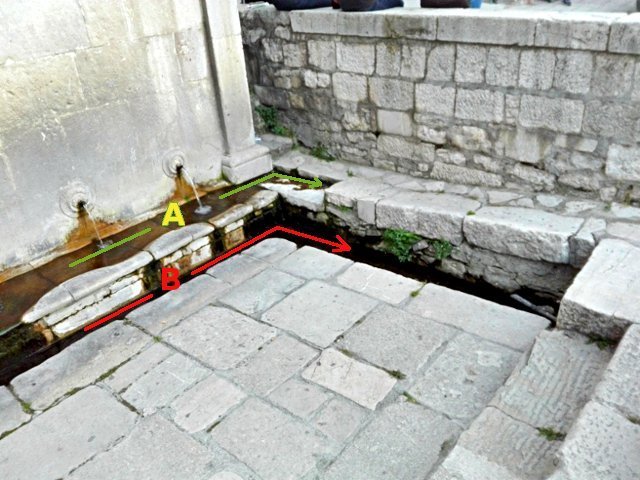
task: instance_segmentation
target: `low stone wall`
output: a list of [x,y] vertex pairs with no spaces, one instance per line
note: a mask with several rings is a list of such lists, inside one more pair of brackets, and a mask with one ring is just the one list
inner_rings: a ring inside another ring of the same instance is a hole
[[241,15],[250,82],[259,102],[280,108],[283,121],[306,146],[322,143],[338,158],[417,176],[465,184],[570,194],[583,198],[634,203],[640,199],[640,14],[566,14],[520,11],[437,11],[406,8],[374,13],[346,14],[325,9],[285,13],[267,6],[252,8]]

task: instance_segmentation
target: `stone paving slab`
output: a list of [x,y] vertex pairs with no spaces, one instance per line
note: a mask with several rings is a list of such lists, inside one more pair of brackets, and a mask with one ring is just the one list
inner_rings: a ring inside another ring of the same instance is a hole
[[136,380],[175,352],[172,349],[160,343],[155,343],[132,358],[113,372],[108,372],[107,376],[103,378],[104,384],[117,393],[122,391],[128,387]]
[[365,420],[370,412],[362,407],[341,397],[332,397],[317,413],[313,421],[313,425],[320,431],[337,442],[342,443],[358,430],[360,426]]
[[258,273],[267,268],[269,264],[259,259],[246,255],[236,255],[210,268],[206,273],[216,278],[232,285],[236,286],[253,277]]
[[514,474],[504,467],[495,463],[480,455],[474,453],[458,445],[451,452],[442,464],[428,480],[524,480],[519,476]]
[[298,421],[260,400],[251,398],[233,412],[211,431],[211,436],[215,442],[254,470],[265,480],[296,479],[314,471],[326,461],[335,448],[331,442]]
[[298,378],[291,378],[281,385],[268,396],[270,400],[288,410],[293,414],[303,419],[309,419],[327,400],[331,398],[331,394],[325,390],[314,384],[306,382]]
[[230,369],[276,335],[276,330],[258,323],[250,318],[226,308],[214,307],[205,307],[176,326],[168,330],[163,334],[163,338],[170,344],[198,359],[205,364],[217,369]]
[[508,307],[444,287],[434,284],[428,284],[419,291],[418,295],[411,299],[406,308],[407,311],[441,323],[453,326],[496,343],[521,351],[529,349],[538,333],[549,325],[548,321],[542,317]]
[[327,279],[333,276],[353,263],[352,261],[331,253],[308,246],[304,246],[283,259],[276,265],[279,269],[306,279]]
[[357,361],[334,349],[330,348],[323,351],[322,355],[302,373],[303,378],[336,392],[371,410],[375,410],[376,406],[384,399],[394,386],[396,382],[388,373],[366,364]]
[[324,478],[328,480],[366,480],[391,478],[399,480],[411,480],[425,478],[438,460],[442,449],[446,449],[446,444],[454,442],[460,430],[452,421],[441,415],[417,405],[406,402],[391,404],[372,420],[329,468]]
[[313,280],[291,294],[262,315],[262,320],[276,327],[292,332],[301,338],[321,347],[327,347],[340,335],[346,331],[376,305],[376,301],[370,298],[352,291],[316,280]]
[[558,470],[549,480],[637,480],[640,469],[640,425],[629,421],[613,409],[592,401],[586,405],[560,450],[560,466]]
[[423,404],[450,417],[467,423],[477,416],[491,399],[498,388],[502,385],[516,365],[520,355],[514,351],[464,333],[454,338],[440,355],[418,378],[413,386],[409,389],[409,393]]
[[264,270],[235,288],[231,291],[220,298],[220,303],[227,305],[245,314],[250,316],[261,313],[282,299],[290,292],[303,285],[304,281],[292,275],[273,268],[269,268]]
[[389,371],[393,371],[400,376],[411,376],[423,365],[428,362],[441,347],[458,333],[456,330],[424,318],[387,305],[382,305],[377,307],[366,316],[364,320],[353,328],[342,338],[335,343],[337,347],[353,353],[371,363]]
[[595,396],[601,403],[613,406],[629,418],[635,418],[640,420],[640,325],[633,325],[627,332],[618,346],[612,359],[603,375],[603,379],[596,388]]
[[34,410],[42,410],[70,391],[90,384],[103,374],[126,360],[151,342],[151,338],[136,328],[125,325],[121,322],[115,322],[94,332],[67,348],[62,354],[54,356],[37,366],[13,379],[11,385],[18,397],[31,405]]
[[640,312],[637,299],[640,295],[640,249],[620,240],[607,240],[602,241],[595,249],[586,265],[578,274],[562,300],[558,316],[558,325],[564,329],[573,329],[591,335],[615,339],[621,338],[627,327],[633,323],[640,323]]
[[246,390],[264,397],[305,366],[317,355],[317,351],[311,347],[286,335],[280,335],[264,345],[253,355],[244,360],[229,373],[235,381]]
[[285,239],[279,238],[268,238],[251,247],[243,252],[242,255],[246,255],[266,262],[275,263],[295,251],[297,247],[295,243]]
[[158,409],[170,403],[173,399],[199,381],[209,375],[209,371],[194,361],[181,354],[175,353],[148,371],[131,384],[122,394],[122,398],[134,407],[145,416],[153,413]]
[[220,296],[227,292],[231,285],[217,279],[212,278],[206,275],[201,275],[184,284],[177,290],[171,291],[151,302],[145,304],[128,314],[126,318],[134,324],[155,335],[172,326],[190,314],[195,312],[204,306],[215,301]]
[[11,393],[6,387],[0,386],[0,437],[6,432],[8,432],[16,428],[30,419],[32,416],[24,411],[20,403]]
[[199,432],[210,427],[226,414],[231,408],[243,401],[246,397],[245,393],[230,382],[214,374],[195,385],[183,393],[170,404],[171,409],[175,412],[173,419],[177,425],[189,433]]
[[[544,479],[554,471],[554,456],[562,442],[549,440],[540,434],[536,428],[512,418],[508,415],[493,407],[485,409],[473,423],[470,428],[461,435],[456,448],[461,447],[481,458],[490,464],[499,466],[509,471],[515,478],[532,479]],[[447,469],[457,471],[463,466],[458,463],[450,462]]]
[[213,472],[213,464],[215,460],[207,449],[181,431],[167,420],[158,415],[154,415],[141,420],[129,436],[109,451],[98,455],[90,461],[76,470],[67,479],[72,480],[100,480],[107,477],[121,480],[172,480],[177,479],[208,480]]
[[361,263],[356,263],[337,277],[337,283],[345,287],[358,292],[363,293],[371,297],[390,304],[400,304],[421,287],[422,283],[412,279],[375,267]]
[[543,331],[537,339],[526,363],[512,374],[491,404],[512,418],[537,428],[551,428],[559,432],[566,433],[580,411],[590,398],[594,389],[611,357],[611,353],[598,347],[582,335],[557,331]]
[[0,478],[15,480],[57,480],[131,431],[135,422],[135,414],[128,409],[105,391],[95,386],[90,386],[35,418],[32,421],[0,441]]

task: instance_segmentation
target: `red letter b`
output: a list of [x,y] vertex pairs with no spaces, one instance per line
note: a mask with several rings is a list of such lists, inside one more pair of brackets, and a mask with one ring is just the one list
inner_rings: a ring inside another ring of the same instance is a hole
[[163,267],[161,270],[161,286],[162,290],[166,291],[171,290],[177,290],[180,286],[179,275],[179,271],[177,268],[167,267]]

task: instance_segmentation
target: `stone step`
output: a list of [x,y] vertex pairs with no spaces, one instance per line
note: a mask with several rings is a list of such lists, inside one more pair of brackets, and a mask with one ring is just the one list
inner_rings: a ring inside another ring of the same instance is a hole
[[461,436],[456,446],[433,476],[433,480],[474,479],[513,479],[542,480],[555,470],[555,455],[564,437],[582,408],[587,403],[611,356],[610,352],[600,349],[580,334],[556,330],[540,332],[529,356],[525,357],[487,407]]
[[602,241],[594,251],[586,265],[577,276],[561,302],[558,318],[558,325],[563,328],[578,330],[593,336],[609,339],[619,339],[629,325],[640,323],[640,310],[637,303],[640,298],[640,249],[624,241],[608,239]]
[[[460,278],[471,276],[480,278],[508,292],[528,288],[560,298],[601,239],[624,237],[630,241],[640,243],[640,237],[634,233],[639,228],[640,209],[573,198],[504,189],[489,189],[418,178],[342,161],[327,162],[298,151],[290,151],[274,161],[275,168],[286,173],[320,178],[331,186],[316,190],[298,190],[289,186],[269,186],[281,194],[284,202],[302,210],[317,221],[326,222],[327,214],[336,223],[359,235],[370,237],[380,236],[385,229],[403,229],[427,239],[414,247],[415,257],[426,263],[435,263],[437,268]],[[450,258],[437,259],[430,245],[435,240],[454,246]]]
[[583,410],[559,451],[559,467],[549,480],[628,480],[637,479],[640,471],[640,391],[637,374],[640,370],[640,325],[632,325],[624,336],[595,391],[593,398]]

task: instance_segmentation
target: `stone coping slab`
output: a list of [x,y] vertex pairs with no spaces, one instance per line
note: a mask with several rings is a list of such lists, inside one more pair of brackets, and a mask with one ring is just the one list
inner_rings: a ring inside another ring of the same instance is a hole
[[[640,53],[640,43],[636,40],[640,26],[640,14],[633,14],[601,12],[549,12],[512,9],[425,9],[404,7],[375,12],[363,12],[356,14],[347,14],[327,8],[291,12],[288,16],[280,14],[282,21],[289,22],[293,31],[299,33],[354,36],[376,38],[404,38],[480,44],[531,46],[579,50],[608,51],[619,53]],[[277,12],[267,7],[253,9],[250,14],[272,16]]]
[[577,276],[562,300],[558,316],[558,324],[561,328],[578,330],[594,336],[612,339],[620,339],[628,325],[640,323],[640,310],[637,305],[640,297],[640,249],[622,240],[605,239],[595,249],[586,265]]

